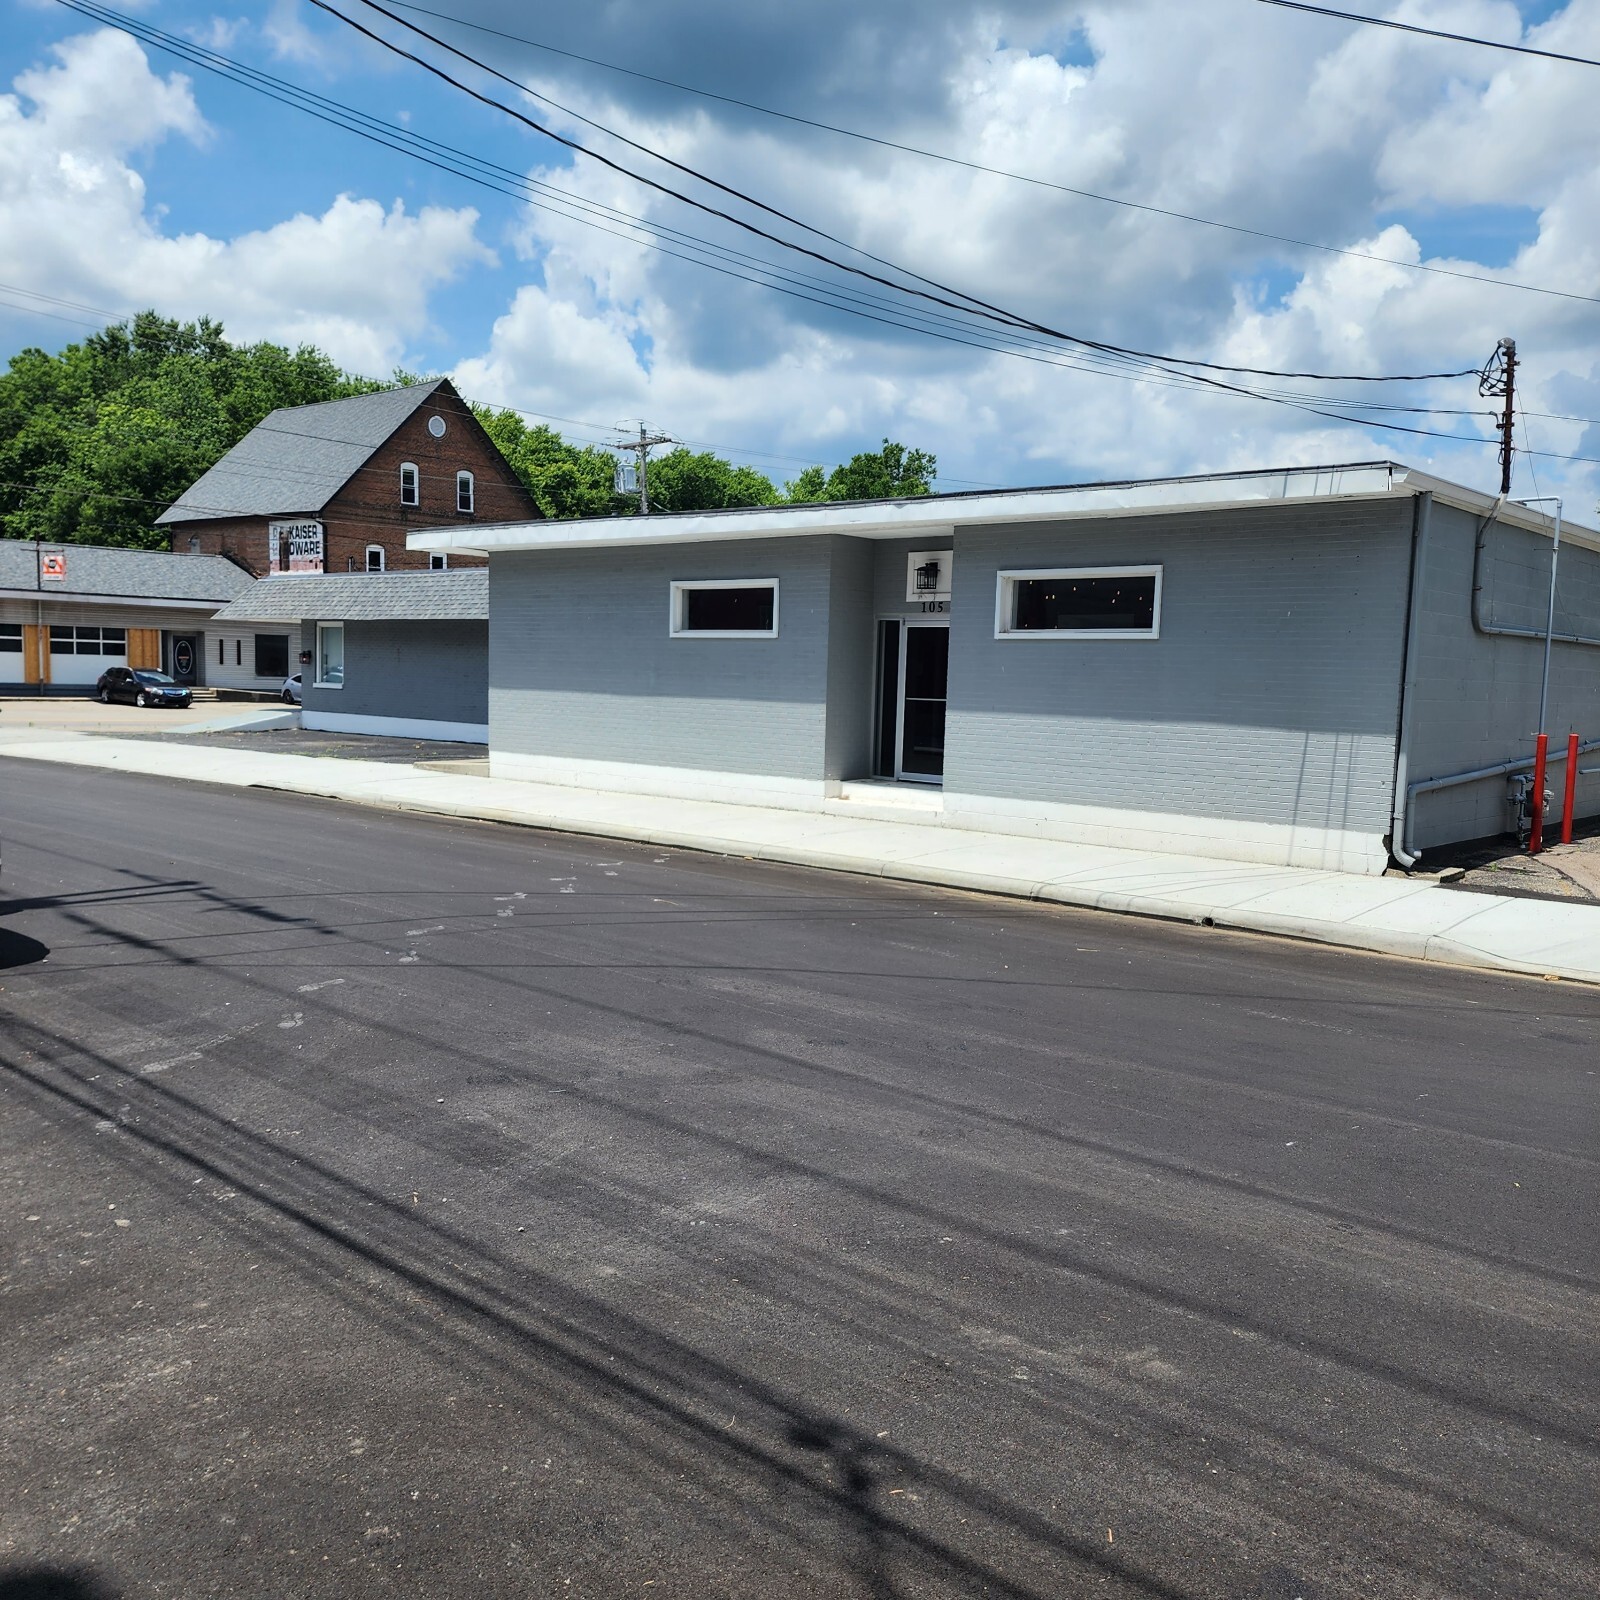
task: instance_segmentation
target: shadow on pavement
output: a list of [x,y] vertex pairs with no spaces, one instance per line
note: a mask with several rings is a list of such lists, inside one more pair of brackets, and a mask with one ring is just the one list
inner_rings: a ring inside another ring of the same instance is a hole
[[[31,937],[0,926],[0,972],[36,963],[46,958],[49,953],[49,947]],[[0,1589],[0,1598],[5,1594]]]
[[0,1568],[0,1600],[115,1600],[116,1592],[87,1567],[39,1566]]

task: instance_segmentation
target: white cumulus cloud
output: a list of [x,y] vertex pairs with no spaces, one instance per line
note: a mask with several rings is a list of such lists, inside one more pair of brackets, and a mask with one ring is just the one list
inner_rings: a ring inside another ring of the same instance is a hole
[[15,79],[13,94],[0,95],[0,281],[115,311],[151,306],[176,316],[216,315],[236,338],[314,342],[357,371],[383,372],[404,359],[407,343],[428,328],[430,294],[470,266],[495,259],[478,237],[475,208],[425,207],[413,216],[402,206],[339,194],[319,215],[302,214],[231,238],[166,231],[132,157],[174,136],[204,144],[209,131],[185,76],[155,74],[140,46],[120,31],[104,30],[69,38],[54,47],[55,64],[30,69]]

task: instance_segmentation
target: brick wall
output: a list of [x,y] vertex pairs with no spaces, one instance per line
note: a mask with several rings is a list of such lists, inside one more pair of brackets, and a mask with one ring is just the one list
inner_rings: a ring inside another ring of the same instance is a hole
[[[426,570],[430,560],[426,552],[409,552],[404,545],[407,532],[425,527],[532,520],[540,515],[533,501],[464,403],[450,388],[443,387],[411,416],[324,509],[328,571],[362,570],[368,544],[383,546],[387,570]],[[419,504],[413,507],[400,504],[400,467],[407,461],[418,466]],[[475,509],[469,514],[456,511],[456,473],[462,469],[474,473]],[[442,416],[447,432],[438,439],[429,432],[429,419]],[[476,558],[451,556],[451,565],[482,565]]]
[[255,576],[265,575],[268,569],[267,518],[232,518],[179,524],[171,529],[171,547],[174,552],[226,556],[236,561]]
[[[383,548],[386,570],[427,570],[429,555],[406,550],[407,533],[424,527],[531,520],[541,515],[527,492],[460,397],[447,384],[421,405],[322,510],[326,571],[365,570],[369,544]],[[268,523],[283,518],[251,517],[179,524],[171,530],[174,551],[229,555],[260,577],[269,571]],[[400,466],[408,461],[418,468],[419,504],[407,507],[400,501]],[[463,469],[474,475],[474,511],[465,514],[456,509],[457,472]],[[451,566],[481,566],[480,559],[451,555]],[[429,432],[429,420],[437,416],[446,424],[442,438]]]

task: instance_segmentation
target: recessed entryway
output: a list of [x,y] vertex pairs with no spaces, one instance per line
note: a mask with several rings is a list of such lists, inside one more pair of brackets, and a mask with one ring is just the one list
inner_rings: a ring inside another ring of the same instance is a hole
[[874,775],[911,783],[940,784],[943,778],[949,639],[949,622],[885,619],[879,623],[877,662],[877,720]]

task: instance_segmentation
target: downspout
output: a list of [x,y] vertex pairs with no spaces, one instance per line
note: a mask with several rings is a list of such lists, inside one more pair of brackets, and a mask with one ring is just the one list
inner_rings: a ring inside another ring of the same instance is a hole
[[1407,618],[1403,643],[1401,696],[1399,712],[1390,837],[1390,855],[1407,872],[1415,866],[1421,857],[1406,850],[1409,802],[1409,752],[1419,653],[1417,640],[1424,589],[1425,565],[1432,500],[1430,492],[1418,495],[1414,509]]

